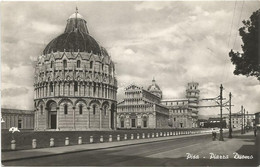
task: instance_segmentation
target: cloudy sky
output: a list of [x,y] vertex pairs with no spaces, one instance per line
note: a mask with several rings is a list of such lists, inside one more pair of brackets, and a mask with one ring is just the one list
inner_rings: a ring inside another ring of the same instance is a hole
[[[165,99],[185,98],[186,82],[195,81],[200,83],[201,98],[215,97],[219,96],[219,87],[222,82],[224,89],[224,97],[228,98],[228,93],[233,92],[233,112],[239,111],[242,104],[251,113],[260,112],[260,83],[254,77],[237,76],[233,75],[234,66],[232,65],[227,53],[232,49],[240,51],[242,42],[237,30],[242,25],[241,21],[248,18],[260,5],[260,1],[235,1],[189,2],[185,1],[147,2],[81,2],[1,2],[1,102],[4,107],[24,109],[33,109],[33,61],[41,54],[48,42],[63,32],[68,18],[75,10],[76,5],[79,9],[79,13],[87,20],[90,34],[102,45],[107,49],[115,63],[118,82],[118,99],[122,99],[123,91],[126,86],[132,83],[140,85],[146,88],[154,76],[161,89]],[[210,115],[219,113],[219,108],[205,108],[200,110],[200,114]],[[204,102],[199,105],[211,105],[211,102]]]

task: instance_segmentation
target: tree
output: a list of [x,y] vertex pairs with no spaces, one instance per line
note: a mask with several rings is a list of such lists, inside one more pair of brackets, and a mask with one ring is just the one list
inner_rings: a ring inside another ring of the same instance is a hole
[[236,52],[235,53],[232,49],[229,53],[229,57],[231,58],[231,62],[235,65],[235,69],[233,73],[236,75],[240,75],[241,74],[247,76],[247,77],[252,76],[256,77],[260,82],[260,57],[259,42],[260,38],[259,34],[260,22],[260,9],[256,10],[258,11],[252,12],[254,13],[250,16],[250,20],[245,21],[245,20],[242,21],[243,25],[239,30],[239,33],[242,38],[243,44],[244,45],[241,45],[243,51],[242,53]]

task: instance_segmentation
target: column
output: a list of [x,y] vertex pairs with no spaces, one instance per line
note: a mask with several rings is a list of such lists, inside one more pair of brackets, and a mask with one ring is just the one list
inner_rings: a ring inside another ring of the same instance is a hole
[[100,125],[99,127],[101,130],[102,126],[102,108],[100,108],[100,113],[99,111],[100,117]]
[[111,109],[108,109],[109,117],[109,129],[111,129]]
[[48,93],[47,95],[48,91],[48,86],[46,82],[43,86],[44,87],[45,87],[44,91],[45,89],[44,93],[45,93],[44,97],[47,97]]
[[108,88],[108,99],[110,99],[110,87],[108,86],[107,90]]
[[89,88],[89,93],[92,98],[94,96],[93,89],[93,82],[91,82]]
[[72,82],[70,87],[70,91],[71,95],[75,96],[74,84],[76,83]]
[[107,85],[104,85],[104,97],[107,98]]
[[62,83],[58,82],[58,96],[60,96],[60,92],[61,84]]
[[82,96],[85,96],[86,85],[84,81],[83,83],[82,87],[83,85],[82,89],[83,93],[82,91]]
[[49,94],[49,83],[46,83],[46,95],[48,98]]
[[38,89],[36,85],[35,92],[35,97],[38,98]]
[[63,96],[64,94],[64,82],[60,83],[60,95]]
[[85,96],[89,96],[89,84],[88,81],[85,85]]
[[101,89],[101,84],[99,82],[98,87],[98,97],[102,97],[102,95],[101,92],[102,94]]

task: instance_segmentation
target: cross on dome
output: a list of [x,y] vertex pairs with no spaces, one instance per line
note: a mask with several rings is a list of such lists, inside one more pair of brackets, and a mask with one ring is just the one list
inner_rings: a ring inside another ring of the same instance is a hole
[[83,19],[83,16],[79,14],[77,5],[76,7],[76,9],[75,13],[72,14],[69,18],[69,19],[76,18],[77,19],[78,18]]

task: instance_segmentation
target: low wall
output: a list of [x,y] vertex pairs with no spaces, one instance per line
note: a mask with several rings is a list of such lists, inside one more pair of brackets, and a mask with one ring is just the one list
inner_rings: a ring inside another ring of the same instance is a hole
[[210,133],[210,129],[136,129],[134,130],[128,130],[106,131],[41,131],[43,132],[35,131],[26,131],[16,132],[13,134],[7,131],[2,131],[2,151],[6,151],[10,150],[10,146],[12,138],[14,138],[16,142],[16,150],[31,149],[32,147],[32,140],[35,139],[37,140],[37,148],[43,148],[50,147],[50,138],[54,138],[55,146],[65,146],[65,137],[69,137],[70,141],[70,145],[74,145],[78,144],[78,137],[82,137],[82,144],[90,143],[90,136],[93,136],[94,143],[100,143],[100,136],[103,136],[103,142],[109,142],[109,135],[112,135],[112,140],[117,142],[117,135],[120,135],[120,140],[124,140],[125,133],[127,136],[127,140],[130,140],[131,134],[133,134],[135,140],[138,133],[141,140],[144,132],[146,139],[148,134],[152,137],[152,133],[154,133],[154,137],[156,137],[156,133],[160,134],[161,132],[163,136],[170,136],[170,134],[175,135],[185,135],[197,133]]

